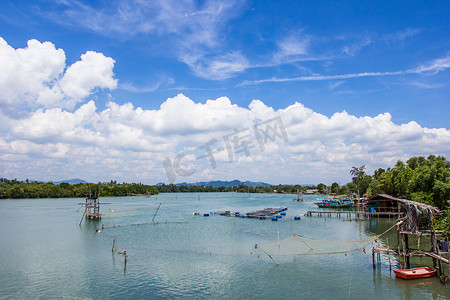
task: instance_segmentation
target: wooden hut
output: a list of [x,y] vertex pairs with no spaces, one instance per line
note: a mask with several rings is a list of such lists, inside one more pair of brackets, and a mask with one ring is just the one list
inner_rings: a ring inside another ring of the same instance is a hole
[[410,201],[408,200],[394,197],[390,195],[384,194],[379,194],[369,198],[366,203],[366,210],[371,212],[394,213],[399,213],[400,211],[400,203],[403,203],[405,201]]
[[[438,244],[437,233],[434,228],[434,223],[435,215],[440,212],[438,208],[426,204],[399,198],[384,194],[379,194],[368,199],[367,208],[379,209],[380,213],[386,212],[391,212],[397,210],[400,215],[398,225],[398,235],[397,248],[385,248],[377,246],[372,249],[373,260],[375,254],[380,252],[397,254],[401,258],[403,258],[403,268],[410,268],[410,257],[415,256],[424,256],[431,257],[433,261],[433,267],[438,269],[439,277],[442,283],[447,283],[450,272],[450,263],[448,259],[444,257],[442,252],[439,248]],[[429,250],[424,250],[420,248],[420,237],[429,238],[431,246]],[[412,248],[408,240],[412,234],[418,242],[417,248]],[[447,264],[447,275],[445,272],[444,263]]]

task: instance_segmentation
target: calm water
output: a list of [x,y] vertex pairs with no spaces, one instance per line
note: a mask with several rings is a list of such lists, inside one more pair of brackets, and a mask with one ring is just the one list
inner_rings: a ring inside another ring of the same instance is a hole
[[[84,199],[33,199],[0,201],[0,299],[56,298],[85,299],[157,299],[161,298],[240,299],[268,298],[285,299],[445,299],[450,295],[450,288],[440,284],[437,277],[418,281],[406,281],[399,279],[390,271],[387,257],[383,257],[383,265],[375,271],[372,267],[371,249],[367,247],[367,253],[356,251],[345,256],[341,254],[316,256],[276,257],[278,268],[263,252],[254,249],[254,244],[277,240],[277,231],[282,239],[294,233],[313,239],[359,239],[381,233],[392,225],[392,219],[378,219],[367,221],[349,221],[342,218],[306,217],[297,222],[292,218],[313,208],[314,197],[306,198],[304,202],[292,202],[293,195],[210,193],[206,194],[165,194],[149,197],[101,198],[102,202],[112,202],[100,208],[108,217],[98,222],[88,221],[78,225],[82,215],[77,210]],[[277,222],[219,216],[193,216],[193,211],[201,213],[220,210],[246,211],[278,206],[288,206],[287,216]],[[111,251],[114,235],[119,249],[126,249],[129,257],[125,268],[123,256]],[[415,260],[415,264],[430,265],[430,260]],[[154,222],[151,221],[160,202],[162,204]],[[395,238],[395,233],[387,236],[392,242]],[[105,229],[96,234],[95,226]]]

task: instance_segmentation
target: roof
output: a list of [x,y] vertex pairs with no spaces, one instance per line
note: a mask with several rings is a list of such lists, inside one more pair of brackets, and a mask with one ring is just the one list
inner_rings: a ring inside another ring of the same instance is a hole
[[393,196],[386,194],[378,194],[378,195],[370,197],[369,200],[370,201],[379,197],[394,201],[400,202],[409,205],[413,205],[417,207],[419,207],[426,210],[430,210],[432,211],[439,212],[439,209],[433,206],[418,202],[406,199],[397,198]]

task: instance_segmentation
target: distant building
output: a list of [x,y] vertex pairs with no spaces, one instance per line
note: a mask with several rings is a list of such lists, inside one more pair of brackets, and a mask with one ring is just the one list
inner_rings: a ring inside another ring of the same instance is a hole
[[305,191],[305,194],[314,194],[319,192],[319,190],[317,189],[309,189]]

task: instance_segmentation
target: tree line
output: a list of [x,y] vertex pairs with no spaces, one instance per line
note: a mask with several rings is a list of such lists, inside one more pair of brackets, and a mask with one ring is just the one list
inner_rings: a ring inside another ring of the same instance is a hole
[[243,183],[235,187],[195,186],[165,184],[154,186],[137,183],[125,183],[119,184],[115,181],[95,184],[89,183],[70,184],[66,183],[56,184],[50,183],[9,180],[5,178],[0,178],[0,198],[44,198],[85,197],[92,193],[100,192],[100,196],[122,196],[151,194],[174,192],[229,192],[252,193],[289,193],[294,194],[300,191],[315,189],[321,194],[337,194],[344,195],[351,191],[358,191],[361,196],[371,196],[383,193],[424,203],[443,209],[447,208],[450,197],[450,162],[443,156],[430,155],[426,158],[422,156],[413,157],[404,162],[399,160],[394,167],[385,169],[379,168],[371,175],[365,173],[365,166],[353,167],[350,171],[353,181],[341,186],[336,181],[330,185],[320,183],[316,186],[286,185],[260,186],[248,186]]
[[61,183],[59,184],[40,182],[19,181],[15,179],[11,180],[4,178],[0,178],[0,199],[38,198],[68,198],[87,197],[91,195],[110,196],[150,195],[158,194],[158,190],[155,186],[140,184],[142,183],[126,183],[118,184],[112,181],[109,183],[100,183],[96,184],[90,183],[81,183],[77,184]]

